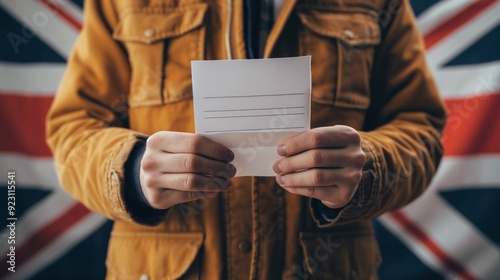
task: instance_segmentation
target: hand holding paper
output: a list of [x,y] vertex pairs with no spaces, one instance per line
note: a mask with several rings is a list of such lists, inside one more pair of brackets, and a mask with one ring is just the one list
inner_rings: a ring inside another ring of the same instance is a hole
[[362,176],[362,171],[366,160],[366,156],[360,145],[361,138],[359,132],[351,127],[342,125],[315,128],[287,139],[279,145],[278,152],[284,157],[275,163],[274,168],[277,175],[276,180],[280,186],[291,193],[321,200],[328,208],[340,208],[346,205],[355,194]]
[[310,126],[310,98],[311,88],[310,65],[310,57],[250,60],[210,61],[192,61],[193,94],[195,114],[196,133],[202,135],[231,149],[235,155],[233,163],[237,169],[236,176],[275,176],[272,166],[280,157],[277,153],[277,146],[279,142],[301,132],[309,130]]

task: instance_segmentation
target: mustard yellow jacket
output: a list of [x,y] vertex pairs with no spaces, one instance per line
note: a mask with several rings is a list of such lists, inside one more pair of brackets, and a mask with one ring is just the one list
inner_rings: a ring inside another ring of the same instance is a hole
[[86,0],[84,25],[68,64],[68,69],[48,116],[47,137],[54,154],[61,185],[73,196],[89,208],[115,221],[106,261],[107,279],[374,279],[381,260],[372,227],[372,218],[407,204],[424,191],[435,172],[443,152],[439,137],[444,124],[445,113],[432,77],[426,65],[423,46],[408,0],[286,0],[267,41],[265,57],[312,55],[312,127],[347,125],[361,131],[362,147],[367,156],[362,179],[355,197],[332,222],[324,220],[310,199],[283,192],[273,178],[245,177],[234,179],[232,189],[224,194],[171,208],[151,226],[144,225],[146,217],[137,216],[124,197],[124,164],[133,146],[145,136],[161,130],[194,132],[190,61],[205,59],[244,59],[246,54],[243,32],[243,0]]

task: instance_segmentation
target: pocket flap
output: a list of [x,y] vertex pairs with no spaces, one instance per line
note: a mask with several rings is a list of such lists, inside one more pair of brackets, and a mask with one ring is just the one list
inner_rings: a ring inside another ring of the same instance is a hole
[[119,22],[114,31],[112,38],[123,41],[132,41],[150,44],[162,39],[178,36],[188,32],[202,25],[207,8],[207,4],[202,3],[174,8],[150,8],[152,7],[131,10],[121,15]]
[[380,29],[375,16],[369,13],[355,12],[347,12],[329,11],[318,9],[307,9],[298,9],[298,15],[302,23],[312,31],[322,36],[335,38],[351,46],[362,45],[376,45],[380,43]]
[[191,266],[194,261],[203,242],[204,237],[203,233],[138,233],[118,232],[112,234],[109,246],[107,261],[108,273],[117,279],[138,279],[141,275],[146,274],[152,279],[177,279],[185,274]]

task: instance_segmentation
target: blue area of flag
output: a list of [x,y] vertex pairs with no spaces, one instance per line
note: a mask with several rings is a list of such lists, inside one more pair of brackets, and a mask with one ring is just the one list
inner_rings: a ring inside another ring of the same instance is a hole
[[391,233],[379,222],[375,220],[374,225],[379,246],[381,249],[382,263],[378,270],[380,280],[398,280],[402,279],[409,280],[419,280],[423,279],[430,280],[441,280],[443,277],[428,267],[419,259],[395,236]]
[[82,8],[83,8],[83,6],[84,0],[69,0],[72,2],[76,4]]
[[500,25],[498,25],[485,35],[452,60],[448,62],[445,66],[468,65],[472,64],[476,64],[495,61],[500,61],[500,47],[499,43],[500,33]]
[[[15,215],[18,219],[22,218],[26,211],[48,196],[51,192],[46,190],[42,190],[34,188],[30,189],[29,187],[25,186],[21,187],[17,186],[15,190]],[[7,200],[8,194],[7,185],[3,184],[4,185],[0,185],[0,201],[5,201],[5,209],[0,210],[0,220],[5,222],[8,216],[7,205]],[[2,224],[2,231],[7,226],[2,223]]]
[[8,13],[0,7],[0,17],[1,21],[0,28],[0,61],[16,63],[34,63],[39,62],[52,63],[56,62],[65,63],[65,59],[58,54],[44,43],[36,36],[36,32],[21,24]]
[[416,16],[420,15],[423,12],[436,3],[440,1],[438,0],[411,0],[410,2],[414,12]]
[[469,189],[464,189],[442,192],[439,193],[448,203],[456,209],[470,222],[480,231],[494,243],[498,246],[500,246],[500,225],[498,218],[500,211],[500,188],[488,188],[472,187]]

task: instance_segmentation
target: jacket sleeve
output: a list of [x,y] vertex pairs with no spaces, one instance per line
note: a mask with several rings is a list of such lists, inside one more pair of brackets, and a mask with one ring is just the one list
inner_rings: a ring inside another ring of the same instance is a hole
[[117,24],[117,17],[114,12],[113,1],[86,0],[84,24],[68,63],[67,70],[47,117],[47,140],[54,156],[60,183],[65,190],[91,210],[99,212],[112,219],[133,220],[123,197],[124,165],[132,149],[144,136],[127,128],[128,124],[128,115],[127,98],[129,90],[130,68],[125,50],[111,36],[113,27]]
[[386,212],[397,209],[409,203],[425,191],[435,173],[443,153],[440,137],[445,121],[445,111],[432,76],[426,65],[425,56],[425,49],[415,21],[414,15],[408,2],[403,0],[397,8],[391,13],[392,17],[386,24],[382,23],[382,43],[375,52],[374,65],[371,81],[371,103],[367,113],[364,131],[360,132],[362,148],[368,157],[363,171],[363,175],[354,198],[346,207],[326,213],[323,206],[314,205],[320,201],[311,200],[314,219],[321,228],[376,217]]

